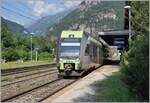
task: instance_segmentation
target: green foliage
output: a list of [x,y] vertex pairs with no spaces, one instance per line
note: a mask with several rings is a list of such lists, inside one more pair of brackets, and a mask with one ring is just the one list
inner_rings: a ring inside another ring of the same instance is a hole
[[28,52],[23,49],[19,48],[21,49],[17,50],[17,52],[19,56],[20,59],[25,60],[29,60],[30,59],[29,54]]
[[[128,85],[131,91],[132,91],[143,97],[144,101],[148,101],[149,99],[149,40],[148,21],[148,2],[146,1],[134,1],[130,2],[132,14],[132,22],[135,33],[136,34],[133,41],[131,41],[130,49],[129,50],[124,52],[122,57],[121,62],[123,77],[124,80]],[[144,17],[143,15],[144,12]],[[141,25],[142,22],[142,27]]]
[[4,24],[4,23],[8,26],[8,30],[12,32],[12,33],[23,34],[23,31],[27,30],[21,25],[11,21],[7,20],[2,17],[1,18],[1,23]]
[[39,54],[39,59],[42,60],[51,60],[51,58],[54,58],[54,54],[51,54],[47,52],[43,52]]
[[[124,75],[124,79],[127,84],[129,85],[131,90],[141,96],[145,99],[148,100],[149,94],[149,63],[149,55],[148,40],[148,36],[147,38],[144,34],[144,36],[141,36],[132,43],[132,48],[127,52],[129,53],[124,53],[123,59],[125,60],[122,60],[122,71]],[[124,55],[127,54],[126,56]]]
[[4,50],[2,50],[2,58],[6,60],[7,61],[11,61],[18,60],[19,59],[19,55],[16,49],[12,48],[7,48]]
[[10,32],[6,30],[7,28],[8,27],[3,27],[2,25],[2,30],[1,34],[2,36],[1,37],[3,46],[8,48],[9,47],[15,47],[15,42],[16,42],[14,38],[14,35]]
[[132,26],[133,24],[134,30],[135,30],[139,32],[140,30],[140,32],[144,32],[149,30],[149,12],[148,14],[149,8],[149,4],[148,6],[149,2],[150,1],[146,1],[142,2],[144,1],[140,1],[138,2],[130,2],[131,7],[132,6],[131,10],[132,18],[131,16],[132,22]]
[[[7,61],[14,61],[20,59],[25,60],[29,60],[30,58],[30,49],[31,51],[30,44],[31,46],[30,41],[30,36],[26,36],[15,34],[9,31],[8,27],[5,22],[2,22],[2,30],[1,28],[2,34],[1,32],[2,39],[1,37],[2,41],[1,45],[2,49],[2,59],[5,59]],[[49,38],[42,36],[41,37],[37,36],[33,36],[33,43],[32,41],[33,49],[33,59],[35,59],[35,51],[34,49],[38,47],[39,48],[40,48],[39,54],[40,53],[41,53],[40,58],[40,59],[49,58],[53,58],[54,56],[54,51],[53,53],[52,49],[55,48],[55,39],[51,40]]]
[[99,81],[95,84],[97,88],[96,91],[96,101],[99,102],[136,102],[140,101],[138,97],[136,97],[132,92],[131,93],[127,87],[127,85],[119,78],[121,78],[121,74],[119,73],[115,73],[111,76],[110,76],[102,81]]

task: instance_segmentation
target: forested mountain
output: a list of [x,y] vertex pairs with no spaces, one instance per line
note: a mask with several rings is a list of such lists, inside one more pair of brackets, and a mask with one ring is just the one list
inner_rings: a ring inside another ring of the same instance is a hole
[[43,34],[44,36],[48,28],[52,25],[56,23],[61,19],[67,15],[70,11],[70,10],[67,11],[61,12],[54,15],[50,15],[42,18],[38,20],[34,23],[27,27],[27,29],[31,32],[33,32],[39,35],[42,35]]
[[6,19],[2,17],[1,18],[1,24],[6,24],[8,28],[8,30],[14,33],[19,34],[23,34],[24,31],[27,31],[27,29],[23,28],[25,27],[19,24]]
[[48,36],[56,36],[60,35],[61,31],[63,30],[74,29],[79,30],[83,30],[89,32],[93,31],[92,32],[96,33],[100,31],[110,30],[123,29],[124,27],[124,11],[125,1],[102,1],[98,0],[96,1],[86,0],[81,3],[78,8],[70,13],[63,19],[58,23],[51,26],[49,28],[47,32]]

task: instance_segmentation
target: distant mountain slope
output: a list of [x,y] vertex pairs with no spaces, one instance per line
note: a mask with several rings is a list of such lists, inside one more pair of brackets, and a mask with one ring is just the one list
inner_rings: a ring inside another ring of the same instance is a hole
[[23,34],[24,31],[28,31],[24,28],[25,27],[17,23],[13,22],[9,20],[7,20],[2,17],[1,16],[1,20],[2,24],[1,22],[2,26],[4,24],[6,24],[9,30],[14,33],[19,34]]
[[36,34],[41,35],[45,35],[46,32],[48,28],[49,27],[54,24],[58,22],[59,19],[61,19],[67,15],[70,11],[70,10],[66,11],[63,12],[59,13],[58,13],[54,15],[47,16],[40,19],[34,23],[32,24],[28,27],[27,28],[30,32],[34,32]]
[[93,0],[86,0],[81,3],[78,8],[67,15],[60,23],[50,26],[48,30],[47,29],[48,36],[56,36],[60,35],[61,31],[63,30],[74,29],[79,30],[83,30],[89,32],[93,31],[92,32],[96,33],[100,31],[113,30],[119,29],[123,29],[124,27],[124,11],[125,1],[109,1]]

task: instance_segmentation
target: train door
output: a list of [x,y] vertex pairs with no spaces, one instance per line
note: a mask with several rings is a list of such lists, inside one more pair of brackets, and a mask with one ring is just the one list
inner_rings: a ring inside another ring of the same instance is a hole
[[98,48],[97,46],[97,63],[100,63],[100,51],[99,53],[100,49],[99,46]]
[[93,62],[96,63],[97,63],[97,47],[94,43],[93,48]]
[[90,41],[88,40],[88,36],[87,35],[83,35],[83,37],[81,41],[82,45],[81,43],[82,47],[81,45],[81,59],[80,57],[82,64],[82,69],[88,69],[90,62]]
[[98,51],[99,57],[99,63],[100,65],[103,64],[104,56],[103,48],[101,47],[99,47],[99,53]]

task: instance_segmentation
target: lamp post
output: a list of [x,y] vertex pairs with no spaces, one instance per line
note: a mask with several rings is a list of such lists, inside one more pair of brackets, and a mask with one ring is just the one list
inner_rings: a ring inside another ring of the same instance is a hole
[[30,48],[31,50],[30,59],[32,62],[32,35],[35,33],[31,33],[30,38]]
[[52,48],[52,53],[54,56],[55,58],[55,50],[56,49]]
[[131,6],[125,6],[124,9],[128,9],[129,13],[128,11],[129,15],[128,13],[129,17],[129,21],[128,19],[129,23],[129,40],[131,40]]

